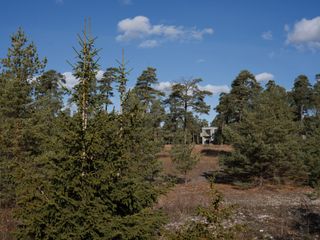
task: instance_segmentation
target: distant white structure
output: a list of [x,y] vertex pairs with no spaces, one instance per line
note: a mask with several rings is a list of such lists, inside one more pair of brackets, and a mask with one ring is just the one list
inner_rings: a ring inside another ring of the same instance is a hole
[[316,74],[316,76],[315,77],[317,82],[320,82],[320,74]]
[[213,142],[214,138],[214,135],[215,131],[219,128],[215,127],[204,127],[203,126],[202,131],[200,135],[202,139],[202,144],[208,144]]

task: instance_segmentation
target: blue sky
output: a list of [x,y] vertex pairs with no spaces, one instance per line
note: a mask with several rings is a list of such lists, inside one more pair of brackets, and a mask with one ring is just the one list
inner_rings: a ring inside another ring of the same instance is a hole
[[[69,0],[1,0],[0,31],[0,56],[5,56],[9,43],[9,36],[21,26],[38,47],[39,54],[48,58],[48,69],[55,69],[65,74],[71,70],[66,61],[74,61],[73,45],[77,47],[76,34],[81,31],[85,17],[91,17],[93,34],[98,37],[96,46],[102,48],[100,64],[102,69],[115,65],[115,59],[121,58],[121,49],[125,48],[126,55],[132,68],[129,85],[133,85],[138,75],[149,65],[158,69],[158,77],[162,87],[169,86],[166,82],[177,81],[183,77],[203,77],[203,86],[216,94],[208,100],[213,107],[217,104],[219,92],[225,91],[240,71],[246,69],[259,76],[260,80],[272,78],[279,84],[290,89],[296,76],[300,74],[306,74],[314,84],[314,75],[320,72],[320,0],[267,1],[249,0],[236,1],[226,0],[222,1],[208,0]],[[206,118],[211,121],[215,113],[212,111]]]

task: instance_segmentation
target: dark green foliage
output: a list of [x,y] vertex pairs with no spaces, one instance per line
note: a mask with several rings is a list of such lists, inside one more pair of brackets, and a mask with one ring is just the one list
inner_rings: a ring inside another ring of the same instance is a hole
[[227,124],[241,122],[243,117],[244,110],[250,108],[255,101],[255,99],[261,91],[261,88],[259,84],[256,80],[254,75],[245,69],[244,71],[241,71],[231,85],[231,89],[230,93],[221,93],[219,103],[216,107],[217,115],[214,120],[213,125],[219,128],[216,134],[216,139],[218,139],[219,143],[228,142],[224,135],[224,126]]
[[179,143],[174,145],[173,146],[171,152],[171,157],[172,161],[177,169],[182,173],[184,174],[185,182],[187,182],[187,172],[191,170],[198,162],[200,158],[199,154],[193,152],[194,146],[195,145],[189,144]]
[[293,102],[294,109],[295,115],[297,120],[302,121],[308,110],[311,107],[312,89],[308,79],[305,75],[300,75],[295,79],[294,84],[294,86],[290,94],[292,98]]
[[[73,119],[66,116],[61,119],[62,129],[61,134],[55,141],[54,150],[41,157],[42,166],[41,171],[47,175],[39,176],[33,180],[39,182],[33,190],[33,198],[25,199],[24,203],[19,205],[25,210],[20,215],[20,221],[18,239],[152,239],[157,233],[164,220],[161,214],[154,212],[151,208],[159,192],[155,186],[155,179],[159,170],[159,166],[152,151],[151,141],[142,141],[143,131],[143,119],[139,118],[138,109],[122,116],[100,114],[93,120],[89,122],[85,135],[82,135],[82,126],[80,116]],[[84,159],[81,141],[85,144],[87,151]]]
[[160,96],[163,96],[164,94],[158,90],[154,89],[154,85],[158,83],[158,80],[156,74],[156,69],[151,67],[148,67],[147,69],[143,71],[141,75],[138,77],[135,88],[136,93],[142,103],[149,107],[150,107],[151,102]]
[[36,74],[41,74],[45,66],[46,60],[41,61],[38,56],[36,48],[33,43],[29,43],[21,28],[11,38],[11,46],[8,50],[7,58],[1,59],[2,70],[0,77],[0,131],[1,135],[0,140],[0,171],[1,197],[0,195],[1,206],[9,205],[14,206],[15,202],[16,188],[16,182],[24,183],[16,180],[25,175],[24,166],[36,153],[33,147],[34,139],[34,133],[31,128],[32,124],[32,115],[34,108],[32,95],[33,91],[33,87],[31,81]]
[[99,67],[97,61],[98,55],[97,57],[98,51],[95,47],[95,38],[93,38],[87,34],[86,29],[84,29],[83,36],[78,35],[78,42],[80,46],[80,51],[78,51],[74,48],[76,55],[77,60],[76,64],[72,65],[73,69],[73,76],[80,81],[75,86],[72,100],[76,105],[82,117],[82,121],[83,129],[85,130],[87,126],[89,116],[95,111],[99,108],[99,103],[97,93],[97,84],[96,75],[98,71]]
[[63,75],[53,70],[50,70],[45,72],[33,82],[34,90],[34,96],[32,118],[30,124],[30,129],[33,133],[33,141],[32,145],[33,151],[38,156],[51,149],[51,137],[55,136],[59,130],[56,127],[56,120],[59,115],[62,111],[63,105],[63,97],[66,92],[65,87],[64,89],[65,80]]
[[[113,112],[97,111],[96,85],[95,76],[97,65],[92,63],[90,56],[95,56],[96,52],[93,47],[89,47],[85,44],[94,45],[94,41],[89,39],[80,41],[82,50],[78,56],[79,61],[75,66],[74,70],[79,82],[74,92],[74,99],[78,106],[78,111],[73,117],[61,112],[54,114],[54,129],[44,146],[46,150],[33,159],[30,163],[24,166],[29,175],[23,176],[24,185],[18,186],[19,195],[17,213],[18,223],[16,235],[18,239],[30,240],[43,239],[152,239],[158,235],[165,218],[160,212],[153,211],[152,207],[161,191],[158,178],[160,170],[160,166],[156,158],[157,149],[153,140],[152,129],[145,127],[149,120],[142,105],[134,93],[129,93],[123,105],[123,113],[118,115]],[[48,73],[41,77],[44,84],[48,79]],[[44,109],[50,109],[49,105],[44,105]],[[55,73],[50,78],[54,82]],[[55,90],[57,99],[59,94]]]
[[123,105],[124,103],[127,91],[127,87],[126,85],[128,80],[127,78],[132,69],[128,70],[127,67],[128,62],[125,62],[124,53],[124,49],[122,49],[122,61],[117,61],[119,65],[117,69],[117,74],[118,72],[117,78],[118,86],[117,84],[117,89],[119,93],[120,97],[120,114],[122,111]]
[[233,82],[232,82],[231,86],[231,90],[229,94],[222,94],[220,97],[220,102],[216,109],[218,113],[222,115],[221,117],[226,123],[239,122],[242,120],[243,110],[249,107],[253,104],[255,98],[259,93],[261,89],[260,85],[256,80],[254,75],[245,69],[243,72],[242,70]]
[[209,207],[199,207],[198,209],[196,219],[187,221],[184,225],[180,226],[178,230],[174,232],[169,233],[167,239],[178,240],[222,240],[220,239],[229,240],[238,239],[239,234],[244,230],[244,226],[235,223],[233,215],[234,211],[233,206],[225,206],[223,203],[223,197],[220,192],[217,191],[213,185],[211,185],[211,202]]
[[210,110],[210,106],[205,101],[205,97],[212,95],[212,93],[208,91],[199,89],[199,84],[203,79],[192,79],[190,80],[184,80],[180,83],[177,83],[172,86],[172,92],[166,102],[169,106],[170,110],[170,118],[173,123],[173,127],[176,131],[178,127],[178,120],[182,120],[182,128],[184,132],[184,140],[185,144],[190,141],[187,137],[188,133],[188,120],[193,116],[193,112],[199,114],[208,114]]
[[319,119],[320,115],[320,81],[317,81],[314,85],[312,93],[312,107],[314,111],[314,113]]
[[320,159],[319,161],[320,151],[319,145],[320,139],[320,119],[317,117],[313,118],[306,119],[305,125],[306,133],[304,141],[302,141],[302,145],[303,157],[304,157],[306,166],[307,166],[309,179],[309,184],[314,187],[315,187],[319,186],[320,182]]
[[46,64],[46,59],[41,61],[38,56],[36,47],[35,47],[34,43],[28,43],[28,40],[23,30],[20,27],[17,32],[11,36],[11,46],[8,50],[7,57],[1,60],[2,67],[4,72],[10,75],[11,78],[17,79],[25,83],[29,80],[33,78],[36,74],[41,73],[44,68]]
[[293,178],[301,183],[306,180],[306,175],[299,143],[302,139],[299,136],[298,126],[293,121],[293,116],[290,108],[285,90],[271,82],[269,82],[265,91],[259,96],[251,107],[244,110],[243,114],[242,121],[226,129],[235,149],[229,156],[224,157],[223,162],[225,171],[232,175],[244,180],[251,180],[258,179],[261,185],[265,179],[272,179],[278,181],[289,178]]
[[114,94],[112,84],[116,82],[117,81],[117,77],[118,69],[116,68],[108,68],[104,73],[102,78],[99,80],[98,81],[98,88],[100,96],[100,100],[101,102],[100,104],[104,105],[105,110],[108,111],[108,105],[112,104],[112,102],[110,98],[114,96]]
[[174,140],[173,140],[178,131],[182,128],[183,124],[183,114],[179,105],[178,93],[176,92],[172,92],[164,102],[168,109],[164,123],[163,129],[165,133],[164,139],[166,143],[173,143]]
[[145,127],[150,127],[152,130],[153,138],[154,136],[153,141],[156,142],[163,143],[164,135],[163,129],[162,128],[162,124],[164,121],[166,116],[164,107],[161,101],[162,100],[157,99],[152,101],[150,109],[150,112],[147,117],[151,120],[148,121],[149,124]]

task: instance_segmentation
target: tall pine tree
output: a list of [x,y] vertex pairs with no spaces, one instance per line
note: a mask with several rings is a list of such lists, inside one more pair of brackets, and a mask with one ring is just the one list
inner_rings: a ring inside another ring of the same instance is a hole
[[26,174],[25,167],[35,153],[32,144],[34,137],[34,133],[30,130],[32,113],[34,108],[32,92],[33,93],[32,81],[37,74],[41,74],[46,64],[46,59],[40,60],[38,56],[37,50],[34,44],[29,42],[21,27],[16,33],[11,36],[11,46],[8,50],[7,57],[1,60],[2,69],[1,76],[0,103],[0,130],[1,134],[0,143],[1,147],[0,152],[0,165],[1,177],[0,182],[2,186],[1,197],[1,205],[15,205],[16,183],[21,181]]

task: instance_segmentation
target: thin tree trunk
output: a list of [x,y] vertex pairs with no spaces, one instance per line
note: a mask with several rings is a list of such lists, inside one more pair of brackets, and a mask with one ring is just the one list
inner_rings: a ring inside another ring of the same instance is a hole
[[187,102],[184,102],[184,143],[187,144],[187,111],[188,107]]

